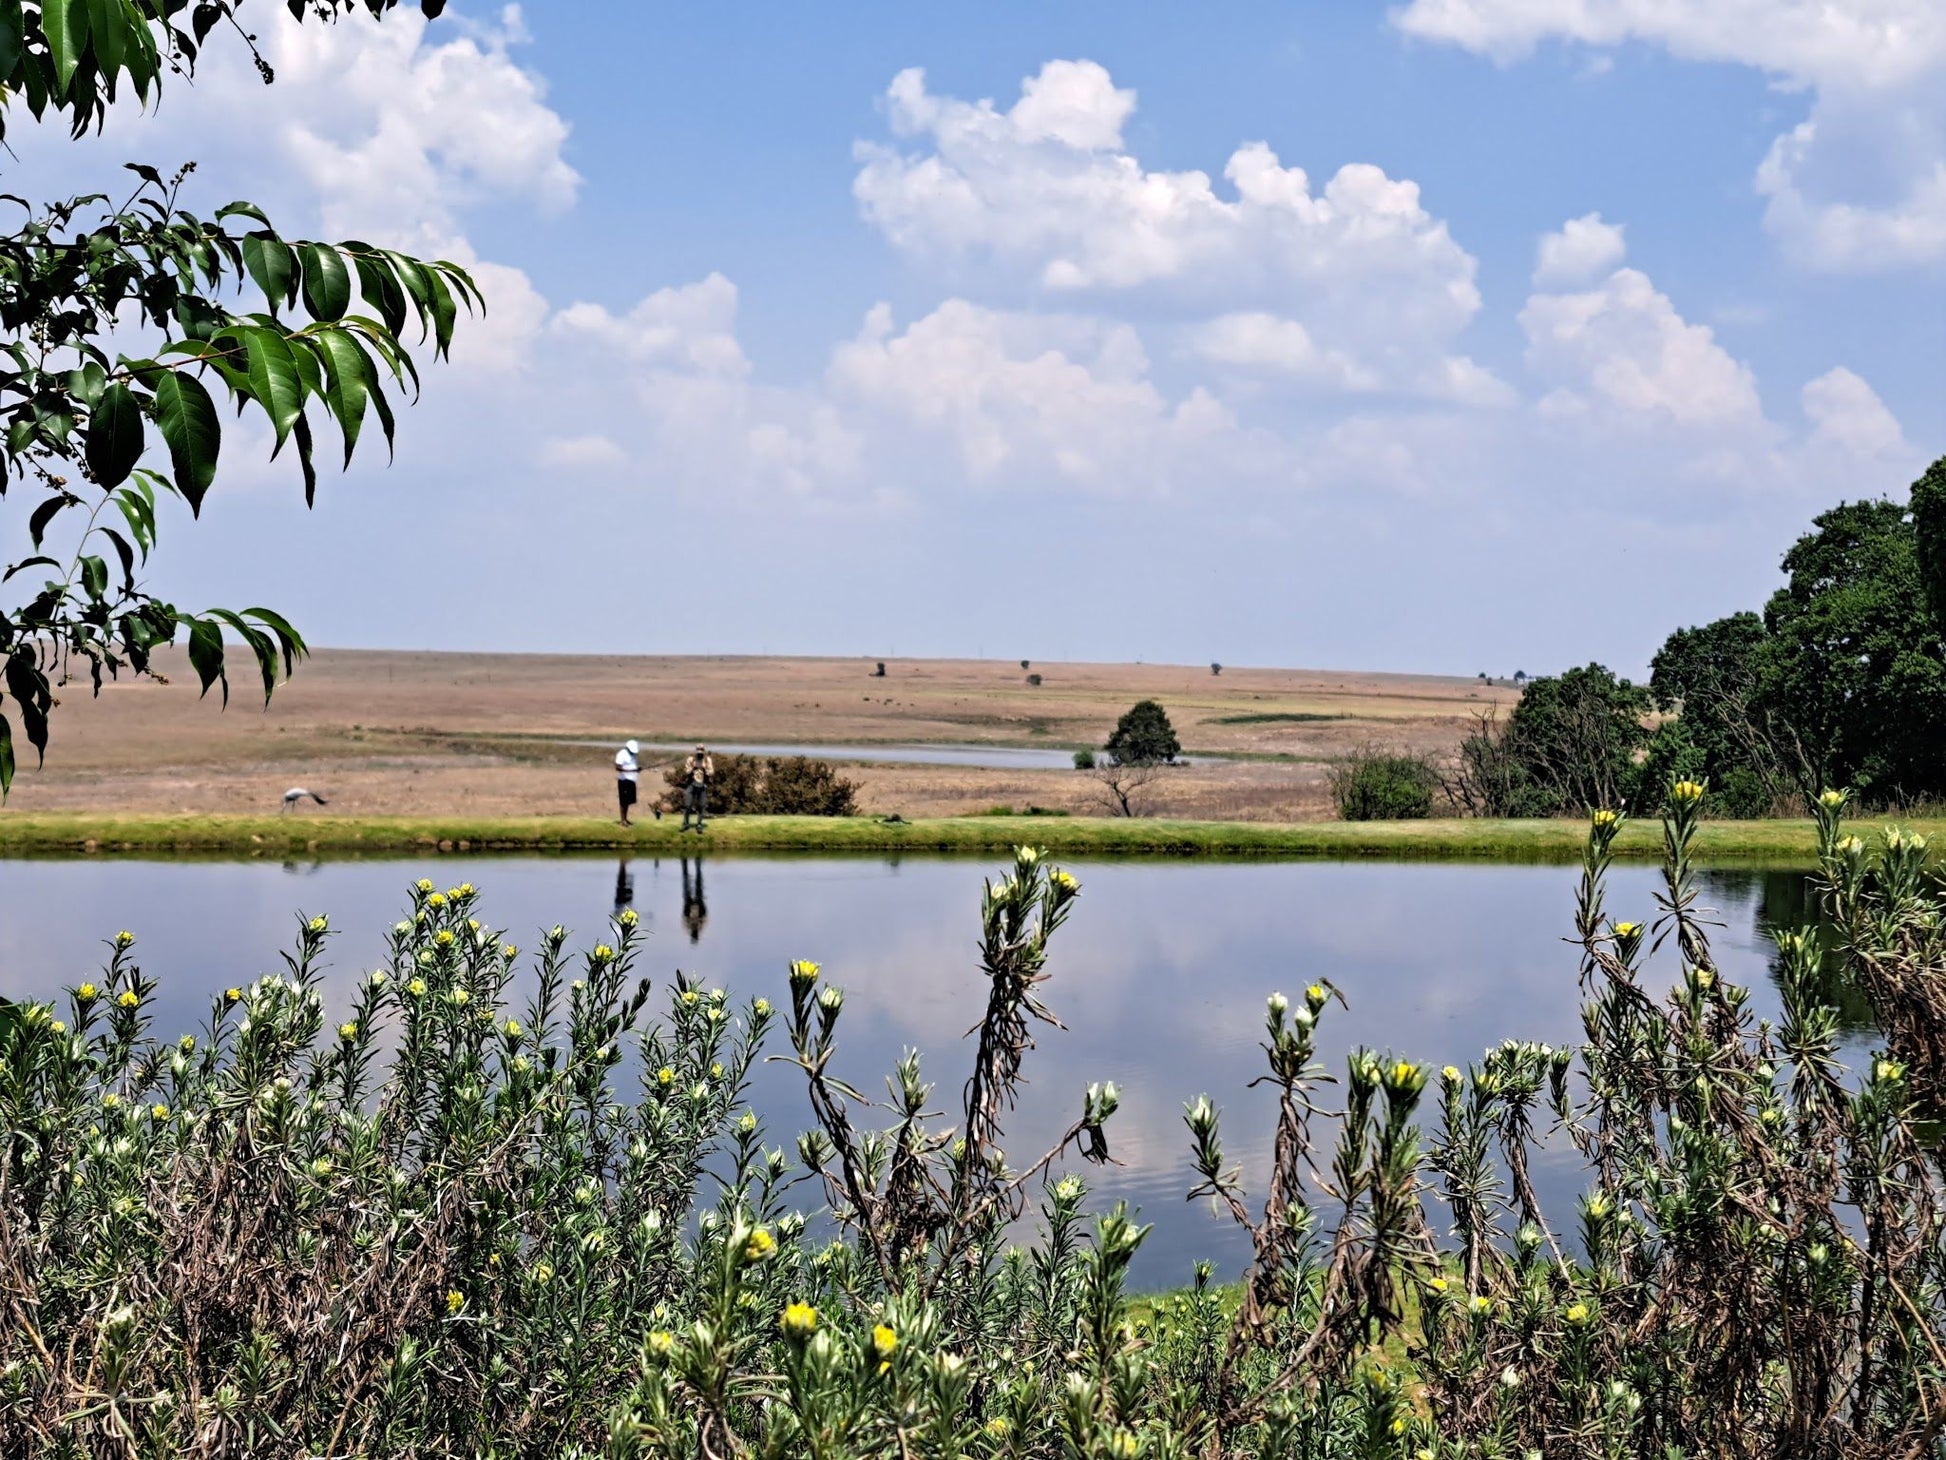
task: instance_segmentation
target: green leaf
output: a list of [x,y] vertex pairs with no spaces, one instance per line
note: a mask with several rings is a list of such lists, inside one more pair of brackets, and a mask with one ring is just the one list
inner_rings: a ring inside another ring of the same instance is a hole
[[221,681],[223,685],[223,704],[227,704],[227,681],[224,671],[224,647],[220,627],[206,620],[192,618],[187,621],[189,630],[188,655],[201,683],[201,693],[205,695],[212,684]]
[[42,0],[41,20],[60,91],[67,91],[88,44],[88,23],[87,0]]
[[63,493],[44,500],[31,515],[29,523],[32,546],[38,550],[41,545],[47,526],[58,513],[77,503],[77,499]]
[[104,82],[112,87],[117,74],[124,66],[131,42],[128,32],[131,18],[124,0],[86,0],[89,31],[93,46],[97,68]]
[[259,326],[245,328],[238,332],[245,338],[248,354],[246,372],[252,394],[270,418],[277,439],[273,455],[282,448],[302,409],[303,391],[298,367],[286,338],[276,331]]
[[215,219],[220,220],[233,216],[241,216],[250,218],[260,223],[267,229],[272,227],[270,220],[255,204],[242,200],[236,200],[216,210]]
[[303,268],[303,293],[306,306],[313,318],[322,321],[334,321],[342,318],[351,301],[350,275],[342,258],[335,249],[308,243],[299,247]]
[[100,600],[106,596],[109,578],[107,565],[99,555],[83,554],[78,558],[84,590],[91,599]]
[[4,714],[0,714],[0,797],[9,791],[16,770],[11,726]]
[[347,331],[330,329],[312,337],[312,342],[324,359],[326,382],[323,398],[343,437],[345,465],[349,467],[368,403],[368,396],[377,386],[376,370],[362,348]]
[[[395,336],[404,326],[407,313],[406,299],[394,271],[384,258],[370,252],[354,252],[353,262],[358,273],[362,296],[379,314],[389,332]],[[369,249],[369,245],[350,244],[354,250]]]
[[447,358],[457,316],[457,307],[445,279],[435,270],[428,269],[427,274],[435,331],[435,355],[439,358]]
[[141,408],[133,394],[122,383],[114,382],[105,388],[90,417],[85,444],[85,458],[98,483],[105,488],[113,488],[126,479],[139,460],[144,446],[144,432]]
[[242,240],[242,250],[245,266],[252,279],[264,293],[273,311],[290,302],[297,273],[297,262],[292,250],[274,235],[253,232]]
[[24,17],[18,0],[0,0],[0,82],[11,77],[23,54],[25,31]]
[[171,455],[175,485],[197,515],[201,501],[214,480],[221,440],[221,426],[214,402],[199,379],[183,371],[170,371],[157,381],[154,394],[155,420]]
[[38,753],[43,755],[47,741],[47,713],[52,699],[51,688],[31,649],[17,648],[7,659],[5,673],[7,691],[19,708],[25,732]]
[[144,562],[155,541],[154,503],[152,494],[141,481],[139,472],[133,483],[115,494],[113,500],[129,527],[131,535],[139,548]]

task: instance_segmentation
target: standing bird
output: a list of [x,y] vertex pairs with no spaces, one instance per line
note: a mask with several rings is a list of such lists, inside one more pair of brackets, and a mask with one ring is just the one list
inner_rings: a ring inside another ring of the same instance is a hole
[[289,812],[303,799],[308,798],[321,807],[327,804],[325,798],[310,790],[300,787],[293,787],[284,793],[282,799],[282,811]]

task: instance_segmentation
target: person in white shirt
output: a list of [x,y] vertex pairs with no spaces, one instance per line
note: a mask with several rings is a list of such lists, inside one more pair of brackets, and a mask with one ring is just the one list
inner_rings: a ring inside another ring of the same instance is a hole
[[638,795],[639,759],[639,743],[631,738],[614,756],[621,826],[632,826],[631,810],[636,803]]

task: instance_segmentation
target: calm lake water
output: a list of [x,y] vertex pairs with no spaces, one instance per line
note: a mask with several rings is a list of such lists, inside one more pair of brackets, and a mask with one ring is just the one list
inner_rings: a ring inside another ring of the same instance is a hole
[[[1335,1070],[1359,1043],[1437,1064],[1465,1063],[1505,1037],[1569,1043],[1581,1033],[1571,921],[1574,867],[1375,863],[1071,862],[1084,894],[1053,948],[1046,998],[1068,1030],[1045,1030],[1027,1068],[1031,1082],[1009,1130],[1011,1151],[1037,1154],[1077,1113],[1088,1080],[1118,1080],[1124,1101],[1108,1132],[1121,1166],[1087,1172],[1101,1202],[1125,1196],[1154,1227],[1137,1274],[1151,1285],[1182,1281],[1196,1256],[1237,1270],[1247,1249],[1203,1204],[1189,1204],[1183,1102],[1205,1091],[1225,1109],[1225,1145],[1251,1181],[1262,1169],[1272,1113],[1263,1092],[1245,1088],[1263,1068],[1259,1044],[1265,996],[1328,976],[1351,1002],[1323,1020],[1320,1053]],[[116,929],[135,930],[143,968],[162,981],[154,1029],[164,1037],[198,1028],[214,992],[279,967],[298,914],[328,913],[340,934],[331,942],[326,1002],[343,1008],[351,981],[382,958],[385,933],[418,875],[482,888],[485,916],[524,948],[558,920],[591,945],[619,904],[635,906],[650,932],[641,971],[663,980],[678,967],[737,996],[784,997],[787,962],[812,957],[848,992],[837,1072],[872,1094],[904,1046],[923,1049],[942,1104],[955,1103],[969,1056],[961,1040],[982,1005],[975,941],[981,882],[998,860],[741,859],[698,861],[443,856],[426,860],[297,864],[112,860],[0,862],[0,994],[48,996],[91,975]],[[1764,926],[1804,920],[1801,875],[1737,871],[1707,876],[1703,900],[1718,910],[1717,962],[1730,980],[1751,986],[1761,1014],[1778,1011]],[[753,1096],[777,1141],[790,1145],[804,1108],[789,1069],[765,1068]],[[1564,1148],[1545,1155],[1535,1173],[1546,1207],[1569,1227],[1582,1175]],[[1650,921],[1655,870],[1627,866],[1611,878],[1612,915]],[[1846,1062],[1857,1068],[1874,1041],[1864,1009],[1849,1006]],[[1666,959],[1654,977],[1665,986],[1676,974]]]
[[[770,757],[804,756],[848,763],[925,764],[1001,769],[1073,769],[1073,750],[1054,748],[935,744],[893,745],[793,744],[711,744],[714,752]],[[645,744],[644,753],[659,756],[688,753],[692,745]]]

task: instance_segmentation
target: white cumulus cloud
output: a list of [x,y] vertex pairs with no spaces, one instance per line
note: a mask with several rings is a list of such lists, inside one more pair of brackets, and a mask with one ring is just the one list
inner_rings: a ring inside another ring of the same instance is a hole
[[1056,296],[1104,297],[1138,290],[1172,308],[1209,315],[1266,311],[1299,324],[1323,351],[1341,354],[1401,387],[1434,367],[1481,307],[1474,260],[1424,205],[1418,185],[1365,163],[1346,163],[1319,186],[1262,142],[1243,143],[1226,160],[1220,186],[1205,171],[1152,171],[1127,149],[1122,133],[1136,100],[1093,61],[1053,61],[1027,80],[1011,107],[933,94],[917,68],[899,73],[885,95],[891,130],[906,146],[860,143],[854,193],[866,218],[903,252],[949,269],[985,271]]
[[1393,19],[1407,34],[1456,45],[1505,61],[1520,59],[1549,39],[1603,48],[1634,42],[1660,46],[1679,58],[1745,65],[1814,95],[1810,118],[1778,138],[1757,170],[1756,186],[1768,200],[1766,224],[1792,254],[1814,267],[1863,271],[1946,259],[1946,7],[1937,0],[1411,0]]
[[1533,281],[1536,286],[1547,287],[1580,285],[1607,274],[1621,263],[1626,253],[1623,226],[1604,222],[1598,212],[1570,220],[1559,230],[1543,236],[1538,246]]
[[1657,416],[1681,425],[1750,425],[1762,420],[1762,409],[1752,372],[1718,343],[1710,327],[1685,320],[1643,272],[1624,267],[1596,286],[1580,292],[1532,295],[1520,315],[1530,365],[1542,376],[1559,382],[1555,408],[1596,404],[1625,412]]

